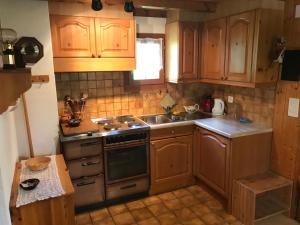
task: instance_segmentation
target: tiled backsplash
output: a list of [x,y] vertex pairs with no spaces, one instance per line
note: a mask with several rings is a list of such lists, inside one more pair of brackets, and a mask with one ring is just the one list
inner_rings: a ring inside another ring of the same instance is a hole
[[65,95],[70,95],[73,99],[78,99],[81,93],[86,93],[89,95],[85,111],[88,118],[101,117],[106,117],[131,114],[138,115],[162,113],[165,112],[160,105],[160,102],[167,92],[176,100],[177,104],[175,108],[176,111],[182,111],[184,110],[183,106],[198,103],[199,104],[204,93],[209,92],[209,86],[198,84],[179,85],[169,84],[162,86],[144,89],[140,88],[142,90],[135,90],[131,87],[126,87],[124,83],[124,72],[90,72],[88,73],[56,73],[56,79],[57,93],[58,99],[59,113],[61,116],[64,112],[64,104],[63,99]]
[[208,94],[213,94],[214,97],[222,97],[226,102],[229,95],[233,96],[235,104],[227,104],[227,110],[232,116],[236,111],[241,112],[237,115],[245,116],[257,122],[265,123],[271,126],[272,124],[275,99],[275,88],[269,88],[255,89],[234,87],[219,85],[193,84],[177,85],[173,84],[145,89],[135,90],[130,87],[126,87],[124,80],[124,72],[91,72],[87,73],[57,73],[56,78],[59,112],[61,116],[64,112],[64,106],[63,99],[65,95],[69,95],[73,98],[78,99],[81,93],[88,93],[89,96],[86,107],[86,118],[102,117],[106,117],[131,114],[138,115],[164,113],[164,110],[160,107],[160,102],[167,92],[177,101],[176,111],[184,111],[183,106],[198,103],[200,104],[202,97]]

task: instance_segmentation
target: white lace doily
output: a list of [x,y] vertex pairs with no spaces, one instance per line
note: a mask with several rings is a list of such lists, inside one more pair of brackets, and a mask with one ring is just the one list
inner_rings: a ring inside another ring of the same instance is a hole
[[25,165],[25,160],[21,161],[22,166],[21,171],[20,178],[20,182],[29,179],[35,178],[40,180],[40,182],[34,190],[30,191],[25,191],[19,187],[18,198],[17,197],[16,207],[18,207],[29,204],[34,202],[43,200],[56,197],[61,196],[66,193],[62,187],[60,179],[58,173],[56,162],[56,156],[50,156],[51,160],[49,164],[48,168],[42,171],[30,171]]

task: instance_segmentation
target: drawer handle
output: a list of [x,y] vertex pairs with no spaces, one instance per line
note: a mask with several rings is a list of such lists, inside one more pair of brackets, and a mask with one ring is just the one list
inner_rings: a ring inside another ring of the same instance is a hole
[[91,185],[97,183],[94,181],[90,182],[86,182],[78,183],[77,185],[78,187]]
[[173,130],[172,129],[171,134],[175,134],[175,131]]
[[95,161],[97,162],[90,162],[82,163],[81,166],[83,167],[95,165],[102,163],[99,161]]
[[121,190],[133,188],[137,186],[136,184],[132,184],[132,185],[125,186],[120,188]]
[[95,142],[85,143],[80,144],[81,147],[84,147],[96,145],[100,145],[102,143],[99,141]]

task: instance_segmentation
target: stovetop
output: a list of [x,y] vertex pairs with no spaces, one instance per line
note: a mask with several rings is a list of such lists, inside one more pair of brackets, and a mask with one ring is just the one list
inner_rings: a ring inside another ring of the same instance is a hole
[[100,118],[92,119],[92,123],[98,124],[99,128],[99,132],[106,136],[109,135],[115,135],[128,132],[133,132],[141,129],[145,130],[146,129],[150,129],[148,125],[140,119],[131,115],[127,115],[129,116],[123,116],[104,118]]

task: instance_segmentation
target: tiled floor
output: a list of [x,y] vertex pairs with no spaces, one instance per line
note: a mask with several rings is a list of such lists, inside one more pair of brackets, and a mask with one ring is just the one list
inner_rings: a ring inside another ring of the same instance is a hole
[[135,224],[142,225],[224,225],[241,225],[241,223],[232,216],[226,213],[222,205],[212,196],[198,186],[192,186],[190,187],[159,195],[150,197],[136,201],[114,206],[83,214],[77,215],[76,220],[77,225],[131,225]]

